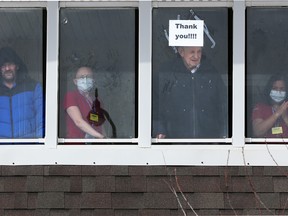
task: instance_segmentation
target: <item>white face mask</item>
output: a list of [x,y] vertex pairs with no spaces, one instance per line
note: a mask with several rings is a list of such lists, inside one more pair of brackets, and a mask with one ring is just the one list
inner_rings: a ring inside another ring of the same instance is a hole
[[284,100],[286,96],[286,91],[283,91],[271,90],[270,95],[271,99],[277,103],[278,103]]
[[78,90],[79,90],[83,92],[88,92],[93,88],[94,84],[94,80],[91,78],[79,78],[76,83]]

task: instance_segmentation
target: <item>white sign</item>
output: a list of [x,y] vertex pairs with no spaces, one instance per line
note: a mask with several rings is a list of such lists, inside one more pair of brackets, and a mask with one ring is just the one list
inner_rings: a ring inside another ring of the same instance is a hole
[[204,36],[203,31],[204,21],[202,20],[169,20],[169,46],[192,46],[203,47],[204,41]]

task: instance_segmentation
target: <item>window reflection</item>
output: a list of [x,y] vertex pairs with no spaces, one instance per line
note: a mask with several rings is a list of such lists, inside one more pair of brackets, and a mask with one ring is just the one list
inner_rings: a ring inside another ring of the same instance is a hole
[[59,71],[60,75],[59,130],[59,136],[66,138],[101,138],[105,137],[112,138],[132,138],[136,136],[135,131],[135,78],[136,74],[135,70],[136,50],[136,31],[135,26],[137,10],[133,9],[86,9],[64,8],[60,10],[60,66]]
[[246,84],[247,94],[247,137],[275,138],[288,138],[288,129],[287,106],[285,102],[287,99],[287,72],[288,64],[286,60],[288,56],[287,51],[287,47],[288,27],[286,23],[288,17],[287,8],[282,8],[278,7],[272,8],[264,8],[258,7],[247,9],[247,54],[246,58],[247,64],[247,80]]
[[[228,58],[229,33],[228,28],[228,21],[229,9],[225,8],[192,8],[158,8],[153,10],[153,137],[164,138],[222,138],[229,137],[228,116],[228,89],[229,85],[228,76],[229,65]],[[184,19],[196,19],[195,14],[198,18],[202,19],[207,27],[204,39],[204,47],[169,47],[167,39],[169,20]]]

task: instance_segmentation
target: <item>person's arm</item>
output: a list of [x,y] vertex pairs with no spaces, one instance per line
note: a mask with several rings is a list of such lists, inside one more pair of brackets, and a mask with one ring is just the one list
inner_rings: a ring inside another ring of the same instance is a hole
[[153,74],[153,126],[153,137],[160,139],[166,138],[166,132],[167,134],[166,125],[166,120],[165,110],[167,103],[165,99],[166,99],[165,91],[163,91],[165,83],[168,83],[168,77],[166,77],[170,75],[170,71],[168,74],[165,74],[166,76],[163,75],[163,71],[168,71],[160,67],[160,70]]
[[39,84],[41,83],[37,83],[34,92],[34,102],[33,100],[35,113],[36,131],[36,137],[39,138],[40,138],[44,137],[45,130],[45,126],[44,119],[45,121],[44,110],[44,105],[43,90],[41,85]]
[[93,129],[91,125],[86,122],[82,117],[81,113],[78,107],[76,106],[71,106],[66,109],[66,110],[68,114],[78,128],[82,130],[84,132],[91,135],[92,136],[98,138],[105,138],[105,136],[98,132],[94,129]]
[[288,107],[288,102],[284,101],[286,102],[282,102],[284,103],[278,108],[282,110],[279,111],[282,113],[281,116],[286,125],[288,126],[288,115],[287,111]]
[[267,131],[271,129],[275,124],[275,123],[278,119],[279,118],[283,118],[283,119],[286,123],[285,119],[287,120],[286,116],[286,112],[288,107],[288,102],[283,102],[277,110],[268,118],[264,120],[265,119],[258,118],[254,120],[253,121],[253,129],[255,136],[260,137],[267,133]]
[[258,137],[260,137],[266,134],[268,130],[270,130],[273,126],[279,117],[280,115],[279,113],[275,112],[275,113],[271,115],[268,119],[265,120],[261,119],[257,119],[253,120],[253,127],[254,135]]
[[[219,124],[216,126],[219,127],[219,132],[218,137],[222,138],[224,137],[228,137],[228,93],[228,87],[226,86],[225,85],[223,80],[217,70],[215,68],[216,72],[217,88],[217,92],[218,96],[214,98],[216,99],[216,100],[214,104],[216,104],[218,109],[218,114],[215,115],[216,119],[218,117]],[[218,103],[217,101],[218,99]]]

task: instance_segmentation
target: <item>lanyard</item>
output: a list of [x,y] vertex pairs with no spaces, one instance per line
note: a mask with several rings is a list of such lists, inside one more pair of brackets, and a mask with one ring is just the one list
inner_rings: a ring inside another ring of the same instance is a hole
[[85,100],[89,106],[91,110],[93,103],[93,101],[89,94],[85,94],[84,92],[79,91],[79,92],[85,99]]

